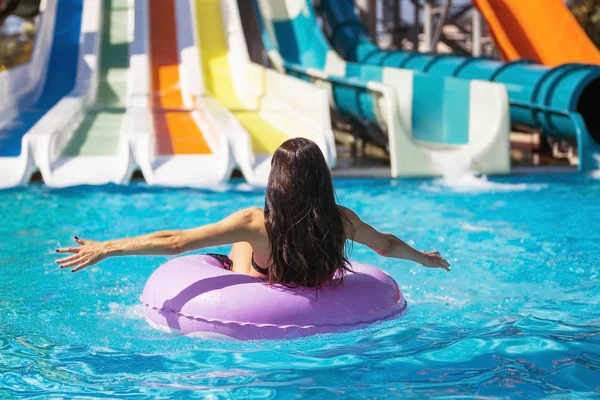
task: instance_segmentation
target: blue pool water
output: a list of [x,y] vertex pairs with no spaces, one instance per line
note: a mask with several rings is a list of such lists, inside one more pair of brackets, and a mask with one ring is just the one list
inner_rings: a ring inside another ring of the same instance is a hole
[[138,299],[146,280],[165,257],[114,258],[75,275],[55,268],[53,248],[70,243],[71,234],[99,240],[142,233],[161,228],[187,228],[215,221],[242,207],[262,205],[264,192],[239,189],[220,193],[189,190],[155,189],[139,184],[128,187],[49,189],[41,186],[0,192],[0,398],[31,397],[46,398],[50,392],[58,397],[197,398],[328,398],[332,396],[378,398],[442,396],[447,397],[600,397],[600,181],[573,175],[545,175],[533,177],[515,177],[451,188],[438,181],[338,180],[336,186],[340,201],[382,230],[394,232],[423,249],[438,249],[452,261],[453,272],[427,270],[410,263],[379,258],[360,246],[354,246],[352,258],[381,266],[399,282],[410,304],[404,317],[345,334],[319,336],[290,341],[234,342],[194,339],[166,334],[149,327],[142,317]]

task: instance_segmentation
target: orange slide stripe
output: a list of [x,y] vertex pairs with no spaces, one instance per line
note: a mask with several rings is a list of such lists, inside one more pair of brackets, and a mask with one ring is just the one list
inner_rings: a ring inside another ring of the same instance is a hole
[[190,114],[191,110],[184,108],[182,94],[180,88],[179,66],[174,0],[148,0],[150,21],[150,50],[151,80],[153,94],[151,98],[152,113],[158,153],[162,155],[179,154],[210,154],[211,151],[202,133]]
[[566,63],[577,63],[600,64],[600,53],[594,44],[588,37],[566,5],[562,0],[473,0],[473,4],[477,7],[487,21],[494,39],[501,51],[504,60],[511,61],[523,58],[533,60],[547,66],[554,66]]

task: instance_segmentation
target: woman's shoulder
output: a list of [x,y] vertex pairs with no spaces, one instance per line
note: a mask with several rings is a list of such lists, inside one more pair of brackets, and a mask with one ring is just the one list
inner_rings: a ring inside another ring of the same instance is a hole
[[351,240],[355,240],[356,232],[364,226],[364,224],[358,215],[352,210],[344,206],[338,205],[338,209],[339,209],[342,216],[342,221],[347,237],[351,239]]
[[360,220],[359,216],[352,210],[344,206],[338,204],[338,208],[341,214],[350,222],[352,222],[356,220]]

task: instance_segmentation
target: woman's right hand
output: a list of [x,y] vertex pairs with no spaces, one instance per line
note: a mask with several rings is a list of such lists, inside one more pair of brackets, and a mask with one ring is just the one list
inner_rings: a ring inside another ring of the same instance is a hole
[[450,265],[447,260],[442,257],[438,251],[428,252],[423,250],[422,253],[424,258],[421,263],[424,267],[431,268],[441,268],[447,270],[445,271],[450,271],[451,269]]
[[75,272],[95,264],[101,261],[107,257],[106,247],[103,243],[90,240],[86,240],[74,237],[74,240],[81,246],[75,247],[60,248],[55,251],[58,253],[75,253],[72,255],[55,261],[59,264],[61,269],[72,267],[74,267],[70,272]]

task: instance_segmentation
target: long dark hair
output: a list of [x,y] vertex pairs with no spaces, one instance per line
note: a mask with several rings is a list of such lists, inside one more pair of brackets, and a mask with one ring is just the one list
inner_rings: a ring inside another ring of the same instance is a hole
[[330,171],[321,151],[315,143],[305,138],[295,138],[286,141],[276,151],[272,159],[265,200],[265,224],[271,247],[269,278],[270,283],[280,283],[291,286],[319,287],[328,282],[335,284],[340,283],[349,268],[349,263],[345,253],[347,234],[344,227],[345,216],[337,206]]

